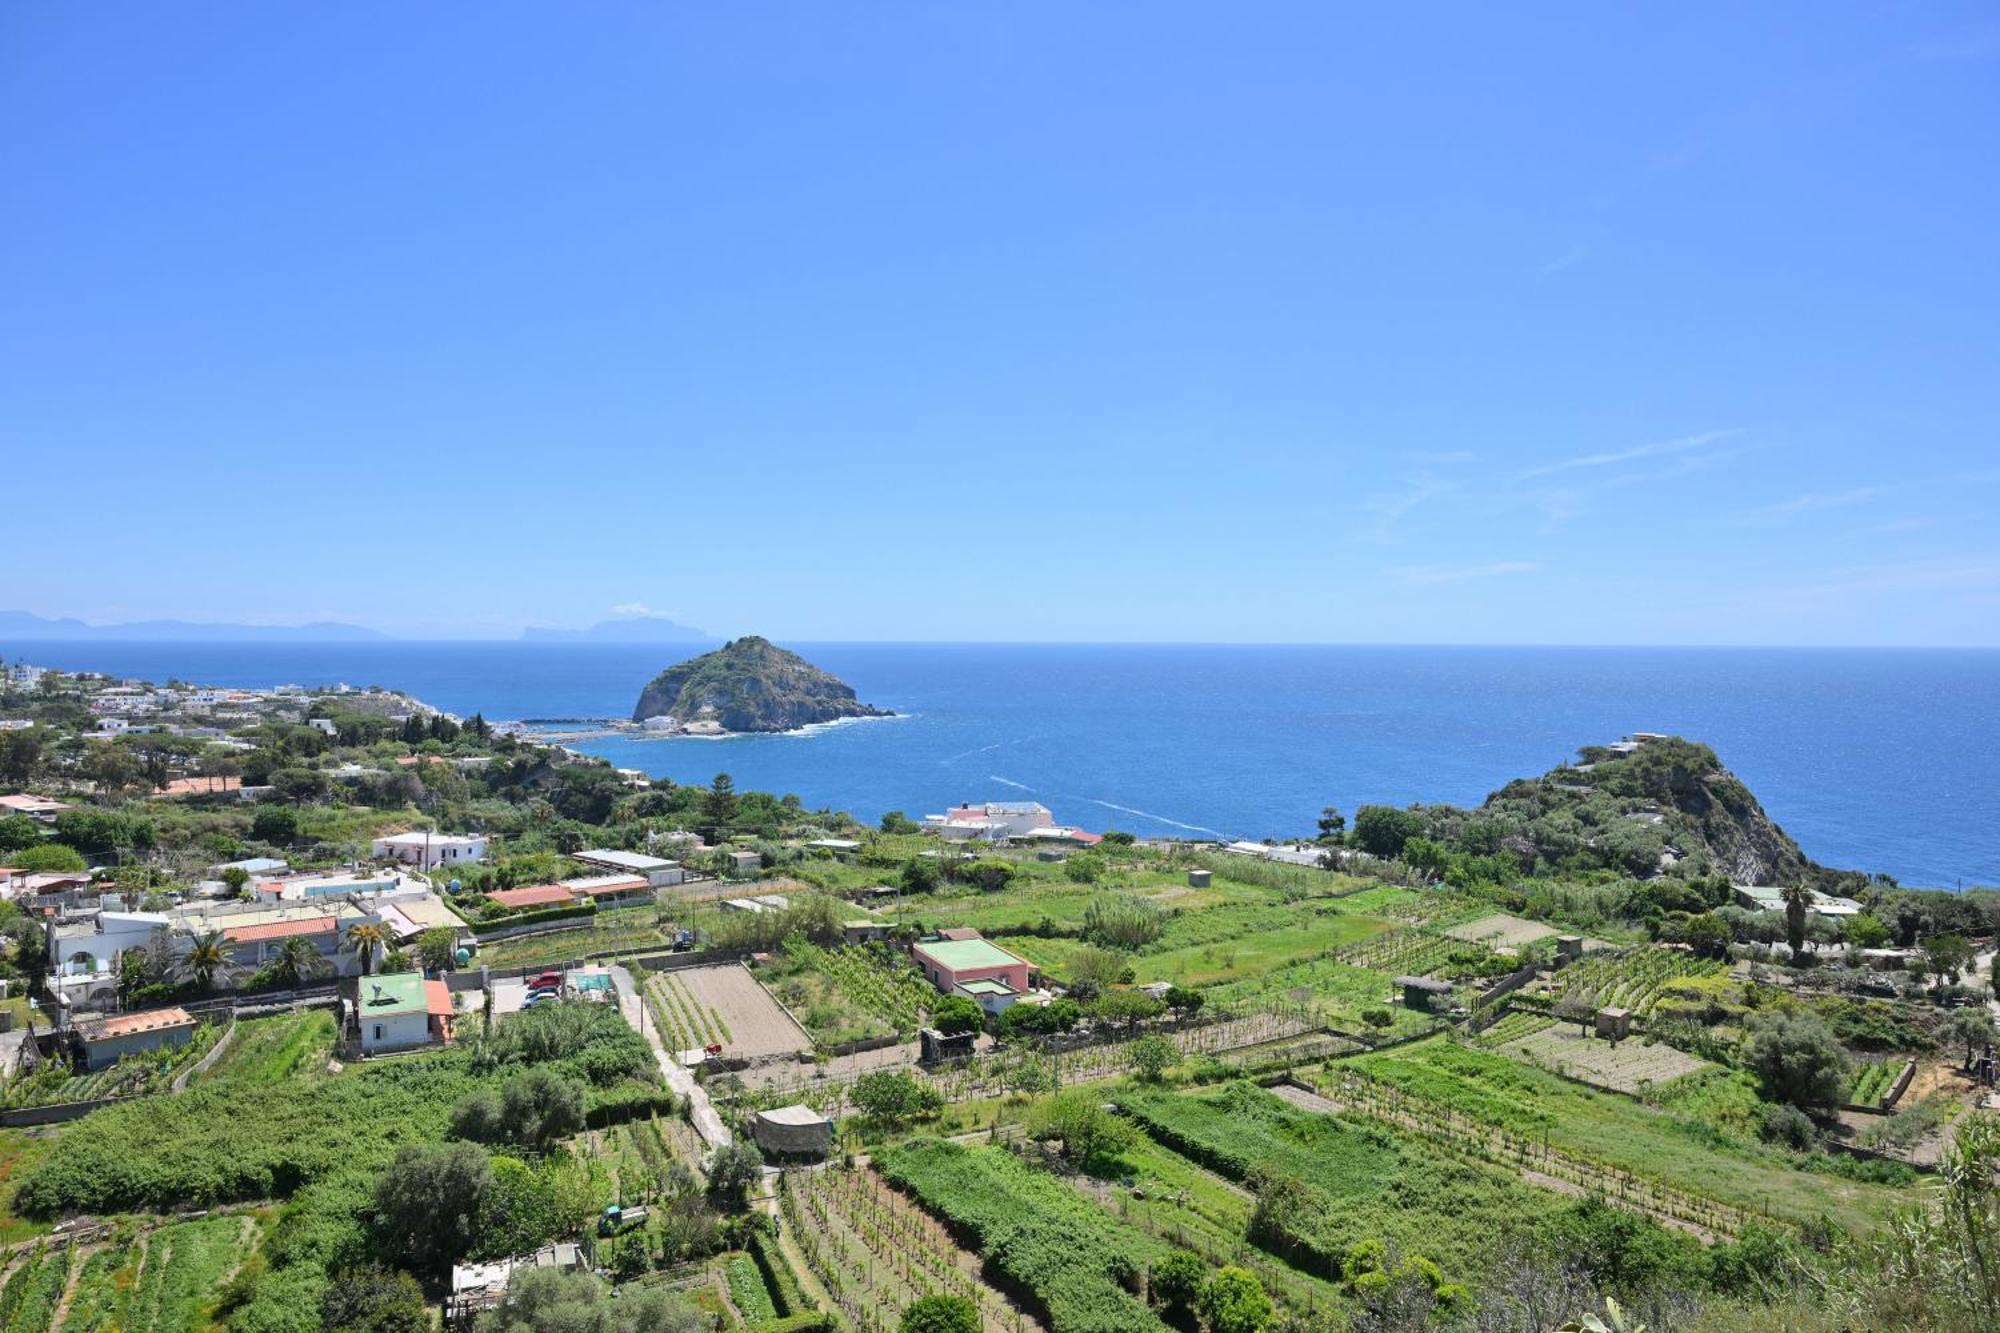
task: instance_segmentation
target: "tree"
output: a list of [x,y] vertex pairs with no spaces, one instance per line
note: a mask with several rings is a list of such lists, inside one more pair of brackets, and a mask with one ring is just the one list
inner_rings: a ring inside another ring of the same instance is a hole
[[1195,1311],[1208,1273],[1208,1264],[1198,1255],[1183,1248],[1169,1253],[1152,1266],[1148,1276],[1149,1293],[1155,1305],[1172,1318],[1175,1323],[1184,1325]]
[[297,813],[290,808],[273,805],[259,806],[252,818],[251,835],[260,841],[280,847],[286,847],[296,841],[299,835],[299,823]]
[[242,896],[244,887],[250,880],[249,872],[240,866],[229,866],[224,868],[219,877],[227,889],[227,897],[238,898]]
[[1802,882],[1793,882],[1782,891],[1786,924],[1787,942],[1795,964],[1802,958],[1806,940],[1807,924],[1813,901],[1812,891]]
[[1131,1049],[1131,1057],[1135,1068],[1142,1079],[1151,1082],[1158,1081],[1166,1071],[1180,1060],[1180,1053],[1171,1040],[1158,1034],[1143,1037],[1133,1043]]
[[739,807],[731,776],[726,773],[718,773],[703,797],[702,816],[705,821],[718,827],[730,824],[736,817]]
[[1054,1076],[1048,1061],[1039,1055],[1029,1053],[1004,1074],[1005,1083],[1011,1092],[1031,1096],[1050,1090],[1054,1085]]
[[1275,1316],[1275,1307],[1256,1276],[1247,1270],[1236,1266],[1227,1266],[1218,1270],[1204,1282],[1199,1299],[1199,1306],[1211,1333],[1261,1333],[1270,1326]]
[[1813,1014],[1773,1012],[1760,1017],[1745,1050],[1745,1064],[1757,1075],[1767,1098],[1796,1106],[1803,1110],[1829,1112],[1838,1107],[1845,1096],[1849,1065],[1845,1050],[1820,1018]]
[[1955,1011],[1946,1027],[1945,1037],[1952,1042],[1964,1042],[1966,1049],[1964,1068],[1970,1071],[1977,1049],[1987,1045],[2000,1044],[2000,1030],[1997,1030],[1991,1014],[1982,1008],[1962,1008]]
[[1384,1007],[1377,1006],[1364,1010],[1360,1016],[1363,1022],[1379,1031],[1385,1029],[1393,1024],[1394,1018],[1390,1010]]
[[1031,1113],[1028,1122],[1029,1136],[1037,1142],[1061,1141],[1063,1158],[1082,1166],[1113,1159],[1134,1145],[1138,1132],[1131,1123],[1105,1109],[1100,1095],[1088,1089],[1078,1089],[1060,1094]]
[[1201,1009],[1205,1002],[1205,997],[1200,991],[1175,985],[1169,988],[1164,997],[1167,1007],[1184,1017],[1191,1017]]
[[1123,955],[1099,947],[1087,945],[1071,953],[1066,965],[1071,995],[1079,1001],[1087,1001],[1127,979],[1131,966]]
[[511,1274],[503,1301],[478,1318],[477,1333],[700,1333],[708,1326],[698,1311],[675,1293],[659,1286],[620,1288],[615,1300],[606,1285],[589,1273],[523,1266]]
[[1094,852],[1086,852],[1069,856],[1063,863],[1062,869],[1065,878],[1071,882],[1083,884],[1095,884],[1101,880],[1105,872],[1105,861],[1101,854]]
[[1888,926],[1872,914],[1862,913],[1850,919],[1847,924],[1846,941],[1855,948],[1872,949],[1884,947],[1891,937]]
[[38,846],[43,838],[41,827],[29,816],[21,814],[0,815],[0,856]]
[[272,977],[285,985],[298,986],[322,974],[329,966],[311,941],[300,935],[285,939],[267,966]]
[[717,1201],[733,1206],[740,1203],[746,1190],[761,1179],[763,1166],[762,1157],[755,1145],[739,1137],[728,1144],[717,1147],[710,1155],[705,1165],[710,1196]]
[[851,1096],[852,1103],[867,1116],[886,1123],[900,1123],[925,1114],[934,1113],[943,1106],[943,1095],[934,1087],[906,1071],[896,1070],[876,1070],[856,1080]]
[[1931,973],[1939,978],[1940,990],[1945,983],[1956,984],[1965,968],[1973,959],[1973,951],[1969,942],[1961,935],[1952,933],[1933,936],[1924,942],[1924,952]]
[[1387,806],[1365,805],[1357,811],[1354,822],[1354,840],[1361,850],[1382,859],[1395,859],[1401,855],[1406,843],[1423,832],[1425,825],[1423,818],[1415,812]]
[[203,993],[211,990],[217,977],[226,975],[233,969],[232,954],[222,931],[211,930],[195,937],[187,953],[179,960],[178,969],[182,975],[192,980]]
[[388,931],[383,925],[371,922],[364,922],[351,927],[347,933],[346,946],[361,964],[363,975],[372,974],[377,953],[389,943]]
[[420,965],[428,972],[440,974],[450,969],[456,963],[456,935],[451,927],[434,927],[419,934],[415,942],[415,955]]
[[1014,866],[1004,859],[989,857],[975,861],[965,866],[961,872],[964,878],[984,892],[997,892],[1005,889],[1014,878],[1017,872]]
[[581,1084],[565,1079],[547,1068],[535,1068],[507,1081],[501,1091],[502,1118],[511,1141],[545,1152],[561,1140],[582,1131],[584,1124],[584,1091]]
[[1441,844],[1426,837],[1412,837],[1405,842],[1400,858],[1410,868],[1429,878],[1435,878],[1444,874],[1451,864],[1451,853]]
[[1681,930],[1682,939],[1698,957],[1716,959],[1728,958],[1730,946],[1734,943],[1734,934],[1727,921],[1715,913],[1707,912],[1689,916]]
[[31,872],[82,873],[88,870],[88,863],[82,855],[72,847],[52,843],[48,843],[9,854],[7,859],[12,868]]
[[984,1012],[976,1002],[965,996],[956,995],[943,998],[932,1012],[932,1025],[940,1032],[948,1035],[979,1031],[984,1025]]
[[331,1333],[428,1333],[430,1326],[423,1290],[410,1274],[373,1263],[341,1272],[331,1281],[321,1302],[321,1327]]
[[460,1144],[405,1146],[377,1182],[374,1195],[378,1250],[405,1263],[414,1273],[436,1279],[446,1276],[451,1265],[467,1255],[478,1241],[478,1222],[496,1182],[486,1152],[471,1144]]
[[1347,821],[1345,817],[1337,807],[1330,805],[1322,808],[1317,824],[1318,830],[1318,840],[1323,843],[1338,843],[1343,836]]
[[1165,1012],[1165,1002],[1142,990],[1121,989],[1104,992],[1088,1006],[1088,1012],[1092,1018],[1102,1022],[1117,1024],[1128,1028],[1142,1021],[1156,1017]]
[[983,1326],[978,1307],[967,1297],[940,1294],[919,1298],[906,1307],[900,1321],[899,1333],[979,1333]]
[[904,893],[922,894],[934,891],[940,882],[940,873],[934,861],[923,857],[916,857],[904,862],[899,877],[899,886]]

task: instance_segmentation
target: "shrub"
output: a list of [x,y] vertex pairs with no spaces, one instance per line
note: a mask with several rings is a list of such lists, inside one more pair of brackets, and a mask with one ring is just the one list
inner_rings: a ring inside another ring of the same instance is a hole
[[1807,1110],[1831,1111],[1842,1103],[1848,1080],[1848,1060],[1845,1052],[1825,1023],[1810,1013],[1770,1013],[1760,1017],[1745,1050],[1745,1064],[1758,1076],[1766,1098]]
[[940,1294],[919,1298],[904,1309],[898,1333],[980,1333],[982,1322],[976,1303],[966,1297]]

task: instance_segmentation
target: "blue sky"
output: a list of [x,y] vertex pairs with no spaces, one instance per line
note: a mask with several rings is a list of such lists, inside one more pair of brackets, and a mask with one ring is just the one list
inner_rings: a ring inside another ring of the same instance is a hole
[[510,635],[523,624],[581,625],[637,605],[719,632],[827,639],[2000,644],[2000,13],[1988,4],[1097,5],[179,4],[5,5],[0,17],[0,451],[14,555],[0,565],[0,607],[88,618],[346,619],[411,635]]

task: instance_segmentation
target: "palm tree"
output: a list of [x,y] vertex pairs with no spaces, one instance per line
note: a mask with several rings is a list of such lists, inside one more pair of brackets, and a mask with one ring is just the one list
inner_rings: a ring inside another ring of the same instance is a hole
[[377,923],[364,923],[351,928],[347,935],[347,946],[361,963],[364,976],[372,973],[377,951],[386,948],[389,941],[385,927]]
[[233,968],[231,955],[222,931],[211,930],[195,938],[188,953],[179,960],[177,970],[185,977],[193,980],[204,993],[211,990],[217,977],[227,975]]
[[317,948],[307,939],[301,936],[294,936],[285,940],[268,965],[274,976],[292,986],[296,986],[324,971],[327,965]]
[[1808,915],[1814,904],[1814,895],[1804,882],[1794,882],[1783,889],[1782,898],[1785,908],[1787,939],[1794,965],[1800,964],[1806,937]]

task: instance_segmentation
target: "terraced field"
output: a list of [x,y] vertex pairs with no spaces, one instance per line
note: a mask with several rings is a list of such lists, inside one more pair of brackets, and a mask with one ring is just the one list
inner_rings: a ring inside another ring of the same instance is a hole
[[791,1235],[815,1273],[849,1320],[866,1333],[893,1328],[902,1310],[914,1300],[931,1295],[955,1295],[974,1300],[987,1333],[1029,1333],[1042,1325],[978,1276],[979,1260],[956,1244],[941,1223],[885,1183],[871,1168],[840,1168],[786,1172],[781,1189],[781,1207]]
[[1630,1038],[1617,1042],[1582,1034],[1568,1024],[1551,1024],[1497,1046],[1500,1050],[1516,1055],[1542,1067],[1619,1093],[1638,1094],[1660,1087],[1678,1078],[1716,1068],[1713,1064],[1667,1045]]

